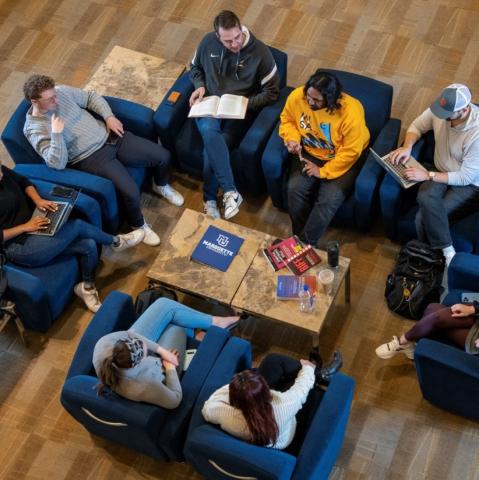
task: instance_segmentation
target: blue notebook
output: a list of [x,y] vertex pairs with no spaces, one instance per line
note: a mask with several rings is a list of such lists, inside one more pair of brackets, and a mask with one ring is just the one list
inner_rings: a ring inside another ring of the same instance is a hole
[[227,270],[233,259],[238,252],[244,240],[244,239],[213,226],[209,226],[205,233],[191,255],[191,259],[201,263],[212,267],[224,272]]

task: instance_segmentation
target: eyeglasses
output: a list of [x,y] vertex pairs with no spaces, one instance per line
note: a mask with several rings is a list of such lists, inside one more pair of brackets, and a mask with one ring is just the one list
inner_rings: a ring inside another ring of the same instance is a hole
[[55,103],[57,98],[57,95],[52,95],[51,97],[45,98],[39,98],[38,100],[43,102],[46,103]]
[[307,102],[315,104],[317,106],[322,107],[324,104],[324,98],[318,99],[320,98],[315,98],[311,97],[307,92],[306,94]]

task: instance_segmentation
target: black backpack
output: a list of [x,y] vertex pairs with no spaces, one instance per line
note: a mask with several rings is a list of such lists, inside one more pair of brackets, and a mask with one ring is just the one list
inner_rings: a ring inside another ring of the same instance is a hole
[[137,317],[141,315],[147,308],[159,298],[166,297],[176,301],[178,300],[176,293],[172,290],[169,289],[162,286],[149,285],[146,289],[140,292],[137,297],[135,303],[135,310]]
[[389,309],[405,317],[417,320],[421,318],[425,309],[429,303],[439,302],[442,287],[441,286],[445,263],[442,251],[433,249],[426,244],[417,240],[412,240],[402,247],[398,255],[393,272],[388,276],[385,289],[385,295]]

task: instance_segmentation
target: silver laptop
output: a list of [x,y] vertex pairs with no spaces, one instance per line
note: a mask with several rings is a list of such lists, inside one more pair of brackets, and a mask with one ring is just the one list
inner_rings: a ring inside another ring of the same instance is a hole
[[29,234],[36,235],[53,236],[64,224],[68,219],[73,207],[73,203],[62,201],[57,201],[57,211],[42,211],[37,208],[33,211],[32,218],[37,217],[44,217],[49,218],[50,222],[45,229],[39,230],[32,232],[28,232]]
[[461,301],[464,303],[473,303],[471,302],[478,301],[479,303],[479,293],[473,292],[465,292],[461,294]]
[[417,181],[409,180],[405,177],[405,169],[413,167],[418,168],[422,170],[427,171],[425,167],[418,162],[414,157],[410,156],[406,163],[394,164],[390,161],[390,153],[382,157],[376,152],[371,148],[370,149],[371,153],[375,159],[387,172],[391,174],[396,181],[405,189],[409,188],[418,183]]

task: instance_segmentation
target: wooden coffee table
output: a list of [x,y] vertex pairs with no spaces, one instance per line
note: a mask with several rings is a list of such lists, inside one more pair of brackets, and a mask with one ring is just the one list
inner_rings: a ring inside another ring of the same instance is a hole
[[[151,280],[177,290],[226,305],[254,316],[280,322],[307,331],[317,338],[343,283],[346,302],[350,302],[350,258],[339,257],[339,267],[334,270],[335,276],[331,294],[326,296],[318,283],[318,289],[315,312],[311,314],[299,313],[298,302],[281,300],[276,299],[277,276],[290,274],[288,270],[284,269],[278,272],[274,272],[264,257],[262,249],[275,239],[270,235],[223,220],[214,220],[203,214],[186,208],[169,237],[160,247],[160,252],[147,275]],[[213,225],[246,239],[226,273],[190,260],[192,252],[209,225]],[[322,262],[307,273],[315,274],[327,265],[326,252],[318,250]]]

